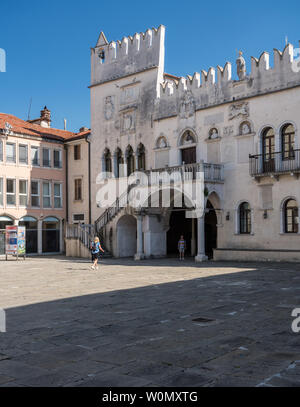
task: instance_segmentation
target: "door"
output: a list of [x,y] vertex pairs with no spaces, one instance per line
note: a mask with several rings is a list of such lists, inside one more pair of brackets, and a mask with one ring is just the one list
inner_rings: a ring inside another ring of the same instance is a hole
[[264,132],[263,137],[263,171],[266,173],[274,172],[275,170],[275,138],[274,131],[271,127]]
[[181,150],[182,152],[182,163],[189,164],[196,163],[196,147],[192,147],[190,148],[186,148]]

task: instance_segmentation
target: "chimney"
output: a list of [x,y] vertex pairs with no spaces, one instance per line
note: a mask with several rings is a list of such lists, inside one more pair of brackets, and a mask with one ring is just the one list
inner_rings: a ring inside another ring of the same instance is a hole
[[84,132],[89,130],[90,129],[84,126],[79,129],[79,133]]
[[40,125],[43,127],[47,127],[49,128],[51,124],[51,114],[50,110],[48,110],[46,106],[45,106],[43,110],[41,110],[40,114],[40,118],[41,120]]

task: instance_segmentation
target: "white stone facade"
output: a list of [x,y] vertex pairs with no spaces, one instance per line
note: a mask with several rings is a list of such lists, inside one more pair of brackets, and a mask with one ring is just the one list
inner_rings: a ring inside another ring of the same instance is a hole
[[[281,259],[300,260],[300,229],[299,225],[300,183],[300,143],[299,139],[300,73],[293,56],[293,46],[288,44],[282,53],[274,49],[274,66],[270,67],[268,53],[264,52],[259,59],[251,58],[251,73],[247,74],[243,59],[238,61],[238,80],[232,79],[232,65],[227,62],[224,68],[217,66],[217,79],[214,67],[183,79],[164,74],[164,26],[115,42],[108,42],[101,32],[96,47],[91,50],[91,206],[91,216],[109,249],[118,257],[135,255],[137,259],[154,256],[163,256],[176,252],[176,240],[182,232],[188,242],[187,252],[202,261],[213,252],[216,259],[242,259],[244,253],[251,253],[256,260]],[[148,208],[141,212],[128,207],[108,214],[104,220],[105,210],[97,205],[97,194],[101,186],[96,183],[99,172],[107,171],[120,178],[128,175],[118,168],[118,153],[132,170],[147,170],[179,166],[194,168],[202,163],[205,174],[205,189],[206,215],[193,220],[182,217],[172,208]],[[218,176],[212,175],[212,171],[219,171]]]

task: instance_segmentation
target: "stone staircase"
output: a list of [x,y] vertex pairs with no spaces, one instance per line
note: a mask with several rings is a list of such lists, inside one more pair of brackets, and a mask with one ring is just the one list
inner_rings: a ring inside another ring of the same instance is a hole
[[104,242],[103,236],[99,235],[95,230],[94,225],[84,224],[68,224],[66,227],[66,231],[65,235],[66,241],[66,255],[72,257],[82,257],[87,258],[91,257],[90,246],[95,237],[98,236],[100,240],[101,245],[106,252],[101,256],[104,258],[108,258],[112,257],[110,252],[106,248]]

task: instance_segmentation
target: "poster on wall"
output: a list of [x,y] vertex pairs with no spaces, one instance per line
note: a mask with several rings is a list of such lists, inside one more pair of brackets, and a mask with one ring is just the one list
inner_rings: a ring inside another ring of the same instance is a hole
[[10,255],[23,256],[25,260],[26,250],[26,228],[23,226],[6,226],[6,240],[5,249],[6,257],[7,259],[7,255]]

